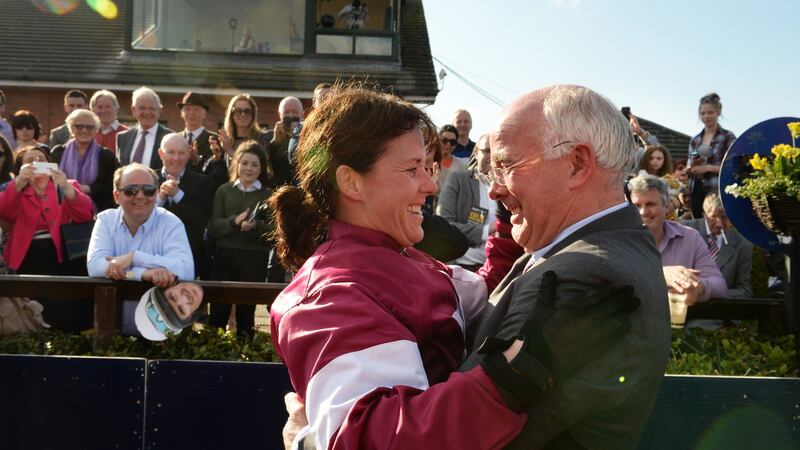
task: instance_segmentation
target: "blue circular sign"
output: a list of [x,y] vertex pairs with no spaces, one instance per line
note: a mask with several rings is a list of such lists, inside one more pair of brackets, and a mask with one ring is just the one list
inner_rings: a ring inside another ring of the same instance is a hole
[[737,198],[725,192],[725,187],[734,184],[742,185],[742,179],[751,157],[756,154],[763,156],[771,155],[771,148],[777,144],[792,144],[791,136],[787,124],[791,122],[798,122],[800,119],[792,117],[779,117],[760,122],[747,130],[735,140],[725,155],[720,170],[719,186],[721,199],[726,213],[737,230],[746,238],[753,243],[769,250],[781,250],[782,248],[777,236],[766,228],[757,217],[753,211],[750,200],[745,198]]

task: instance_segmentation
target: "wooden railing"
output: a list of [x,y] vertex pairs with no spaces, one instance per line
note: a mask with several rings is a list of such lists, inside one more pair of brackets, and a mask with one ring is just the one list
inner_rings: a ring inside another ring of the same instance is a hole
[[[27,275],[0,275],[0,295],[7,296],[28,297],[32,299],[43,298],[57,300],[85,300],[94,302],[94,348],[106,348],[112,336],[116,331],[116,310],[122,300],[138,299],[152,284],[132,281],[117,281],[99,278],[65,276]],[[245,304],[261,304],[270,305],[286,285],[280,283],[207,281],[195,281],[204,288],[204,300],[216,303]]]
[[[0,296],[19,296],[32,298],[63,299],[94,301],[94,310],[95,348],[105,348],[116,331],[116,309],[122,300],[138,299],[151,285],[147,283],[128,281],[117,281],[101,278],[79,277],[65,277],[38,275],[0,275]],[[721,298],[697,304],[689,308],[688,319],[758,319],[760,324],[772,323],[778,325],[785,321],[785,303],[783,299],[746,298],[738,299]],[[241,304],[259,304],[270,305],[287,284],[279,283],[204,281],[197,281],[204,289],[204,300],[218,303]]]

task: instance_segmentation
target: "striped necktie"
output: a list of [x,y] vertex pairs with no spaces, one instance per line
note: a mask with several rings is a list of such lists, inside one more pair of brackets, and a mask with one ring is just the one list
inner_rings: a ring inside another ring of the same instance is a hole
[[709,252],[712,258],[716,261],[719,252],[719,248],[716,237],[712,234],[708,234],[707,237],[706,242],[708,246]]

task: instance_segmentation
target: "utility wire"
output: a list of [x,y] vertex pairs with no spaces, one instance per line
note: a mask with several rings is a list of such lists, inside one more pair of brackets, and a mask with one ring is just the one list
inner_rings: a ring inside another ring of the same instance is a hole
[[497,105],[501,107],[505,106],[505,102],[500,99],[484,89],[474,83],[462,75],[457,71],[444,62],[438,58],[434,56],[433,58],[441,65],[451,73],[467,85],[478,93]]
[[483,76],[473,71],[466,67],[459,65],[459,64],[440,55],[437,54],[433,56],[439,62],[443,61],[464,71],[496,87],[504,90],[512,94],[516,97],[519,93],[514,90],[502,85],[495,82],[490,79]]

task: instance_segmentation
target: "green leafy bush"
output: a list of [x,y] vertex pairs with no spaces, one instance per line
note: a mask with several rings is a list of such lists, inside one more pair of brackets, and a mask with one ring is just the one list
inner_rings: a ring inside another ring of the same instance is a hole
[[231,333],[210,327],[187,330],[178,335],[172,335],[164,342],[152,342],[141,339],[116,335],[112,339],[108,349],[94,352],[92,348],[93,331],[77,335],[51,330],[20,336],[0,338],[0,353],[14,354],[61,355],[126,357],[138,357],[150,359],[177,359],[272,362],[278,360],[273,350],[269,335],[265,333],[257,333],[253,336],[242,339]]
[[[278,362],[268,334],[260,333],[245,339],[238,339],[234,333],[228,333],[209,327],[186,331],[163,342],[151,342],[131,337],[114,336],[108,349],[97,352],[92,351],[92,332],[79,335],[50,331],[8,338],[0,338],[0,353],[12,354],[67,355],[127,357],[140,357],[150,359],[178,359]],[[793,336],[767,333],[759,334],[756,321],[747,321],[735,326],[727,327],[713,331],[698,329],[673,332],[671,356],[666,372],[673,374],[798,377],[798,368]]]
[[746,321],[736,326],[725,327],[719,330],[689,329],[673,333],[671,356],[666,372],[673,374],[750,376],[798,377],[797,357],[793,335],[784,335],[758,332],[757,321]]

